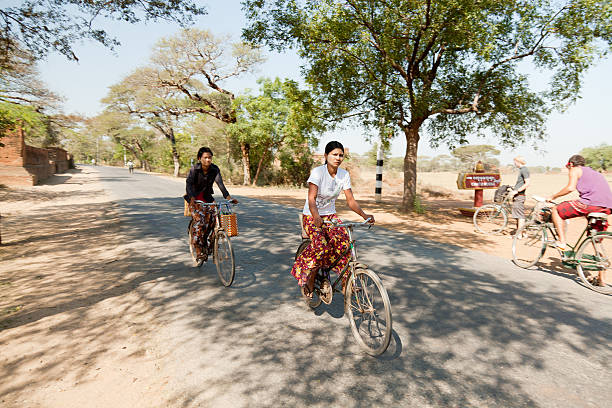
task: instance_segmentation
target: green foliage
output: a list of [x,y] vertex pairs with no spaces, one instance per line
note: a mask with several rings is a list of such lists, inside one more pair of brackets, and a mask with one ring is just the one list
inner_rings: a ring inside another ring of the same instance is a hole
[[37,139],[43,139],[49,135],[48,122],[47,118],[43,115],[37,112],[34,107],[7,102],[0,102],[0,139],[6,131],[14,129],[18,126],[22,127],[28,138],[28,142],[34,141],[34,145],[40,146],[43,143],[37,143]]
[[[236,98],[234,105],[236,114],[236,122],[228,125],[227,132],[241,142],[250,144],[251,170],[256,173],[253,182],[257,182],[257,177],[261,171],[271,166],[274,160],[281,151],[290,152],[298,156],[304,151],[310,152],[310,146],[316,146],[318,134],[324,130],[323,123],[318,116],[318,108],[314,103],[308,91],[299,89],[298,84],[294,81],[288,80],[282,81],[278,77],[274,80],[266,79],[259,79],[260,95],[256,96],[247,95]],[[301,179],[298,175],[296,180]],[[288,166],[289,161],[285,160]]]
[[468,171],[472,171],[478,161],[482,162],[486,171],[489,171],[499,167],[499,160],[493,156],[500,155],[500,150],[491,145],[467,145],[455,149],[450,153],[460,161],[462,165],[462,170]]
[[310,150],[304,150],[300,151],[284,151],[279,155],[280,165],[280,170],[276,182],[279,184],[283,184],[299,186],[307,186],[306,182],[309,176],[314,163]]
[[160,0],[143,2],[138,0],[116,0],[112,1],[102,0],[38,1],[27,0],[12,6],[4,6],[0,11],[0,41],[3,45],[0,49],[0,62],[11,49],[6,45],[17,42],[25,45],[36,58],[42,58],[52,51],[57,51],[72,60],[78,60],[72,45],[86,39],[97,41],[104,46],[112,49],[120,43],[99,26],[95,27],[96,19],[120,20],[133,24],[140,21],[161,20],[174,21],[183,26],[192,23],[194,16],[205,14],[205,9],[192,0]]
[[438,155],[434,157],[423,156],[419,156],[417,164],[417,170],[420,172],[435,172],[454,171],[458,171],[463,168],[462,164],[457,158],[446,155]]
[[[377,142],[375,143],[374,143],[371,149],[366,153],[367,157],[367,162],[369,165],[373,165],[375,166],[377,162],[378,142]],[[385,162],[389,160],[390,156],[390,147],[388,144],[387,146],[383,146],[383,161],[384,159],[383,166]]]
[[[306,62],[303,68],[307,80],[323,103],[328,118],[339,121],[350,114],[360,119],[365,126],[377,127],[381,120],[404,133],[407,141],[407,152],[404,206],[408,206],[416,193],[416,165],[420,128],[425,124],[432,146],[443,144],[452,147],[466,143],[470,135],[495,134],[502,145],[513,146],[545,137],[545,117],[554,107],[562,109],[578,97],[582,76],[595,61],[609,52],[612,45],[612,6],[609,0],[542,0],[536,1],[496,0],[396,0],[392,1],[346,0],[296,1],[292,0],[242,0],[250,24],[243,32],[243,38],[278,49],[295,47]],[[519,64],[525,60],[551,74],[548,90],[539,93],[532,90]]]
[[609,171],[612,167],[612,145],[604,144],[594,147],[585,148],[581,150],[579,154],[583,156],[586,161],[586,165],[596,170]]
[[417,193],[414,197],[413,202],[413,211],[417,213],[418,214],[423,214],[426,212],[426,208],[423,204],[421,198]]

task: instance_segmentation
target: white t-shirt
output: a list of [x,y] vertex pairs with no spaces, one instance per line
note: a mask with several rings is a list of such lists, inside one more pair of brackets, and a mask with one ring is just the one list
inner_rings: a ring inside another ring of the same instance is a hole
[[[330,175],[326,164],[313,169],[307,182],[317,185],[318,189],[316,200],[316,206],[320,216],[327,215],[336,213],[335,204],[336,199],[343,190],[351,189],[350,176],[346,170],[339,168],[335,177]],[[312,215],[308,205],[308,199],[307,199],[303,210],[303,214],[308,215]]]

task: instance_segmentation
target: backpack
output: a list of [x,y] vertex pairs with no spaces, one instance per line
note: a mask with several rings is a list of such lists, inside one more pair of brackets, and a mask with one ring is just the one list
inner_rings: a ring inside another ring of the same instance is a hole
[[499,203],[501,203],[505,197],[507,193],[512,187],[508,185],[502,185],[495,191],[494,198],[494,202]]

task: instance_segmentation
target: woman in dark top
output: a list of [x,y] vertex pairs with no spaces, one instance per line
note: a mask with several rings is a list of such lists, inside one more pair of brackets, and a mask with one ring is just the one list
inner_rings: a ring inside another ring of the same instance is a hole
[[196,250],[197,259],[199,266],[208,259],[208,249],[211,245],[208,241],[208,237],[214,226],[215,221],[213,209],[209,206],[203,206],[195,201],[198,200],[209,203],[214,202],[213,195],[213,183],[217,184],[224,198],[238,204],[237,200],[232,198],[223,183],[219,167],[212,163],[213,154],[210,148],[206,147],[199,148],[197,156],[198,162],[191,168],[186,180],[186,191],[185,200],[189,202],[191,212],[194,224],[192,241]]

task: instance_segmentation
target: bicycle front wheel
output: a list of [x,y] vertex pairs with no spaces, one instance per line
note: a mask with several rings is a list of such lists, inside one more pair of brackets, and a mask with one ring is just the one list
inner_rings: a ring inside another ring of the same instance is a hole
[[507,214],[501,205],[492,204],[488,204],[480,207],[476,210],[473,216],[473,222],[476,229],[478,231],[485,234],[498,234],[506,227],[508,220]]
[[603,232],[587,238],[581,245],[576,253],[576,259],[578,262],[576,268],[581,281],[589,288],[597,292],[609,295],[612,294],[612,234]]
[[235,275],[235,262],[233,249],[229,238],[224,230],[219,230],[215,232],[214,249],[214,259],[218,275],[223,285],[229,287],[233,282]]
[[345,302],[345,311],[350,322],[352,332],[359,345],[370,355],[377,356],[385,352],[391,340],[392,324],[392,319],[390,303],[387,293],[379,277],[368,269],[360,268],[355,270],[355,274],[349,280],[347,284]]
[[512,249],[513,263],[522,268],[529,268],[535,265],[543,255],[546,249],[546,237],[544,233],[545,226],[540,224],[532,223],[527,223],[517,231],[513,238]]

